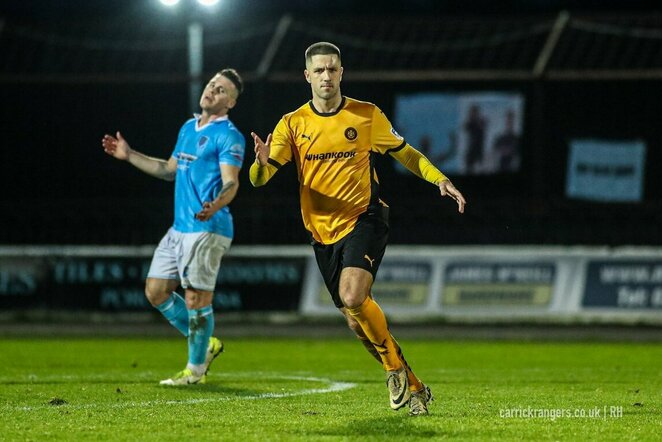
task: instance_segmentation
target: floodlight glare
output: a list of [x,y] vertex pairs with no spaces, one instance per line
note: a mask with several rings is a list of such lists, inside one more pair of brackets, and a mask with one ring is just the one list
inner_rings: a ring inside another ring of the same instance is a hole
[[220,0],[198,0],[199,3],[205,6],[212,6],[216,5],[219,1]]
[[179,0],[159,0],[163,5],[168,6],[175,6],[178,2],[179,4]]

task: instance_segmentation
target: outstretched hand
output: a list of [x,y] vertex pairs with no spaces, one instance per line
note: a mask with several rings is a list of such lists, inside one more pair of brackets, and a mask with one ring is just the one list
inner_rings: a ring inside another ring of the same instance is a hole
[[127,160],[129,156],[131,149],[129,145],[125,139],[124,139],[119,131],[116,132],[116,137],[106,134],[102,139],[102,145],[106,153],[120,160]]
[[448,196],[452,198],[457,202],[458,206],[458,210],[460,213],[464,213],[464,208],[466,204],[466,200],[460,191],[454,186],[450,180],[447,179],[440,182],[439,185],[440,192],[442,196]]
[[254,148],[255,153],[257,162],[261,166],[265,166],[268,162],[269,157],[270,153],[270,147],[272,139],[272,134],[270,133],[267,137],[266,141],[264,141],[255,133],[251,131],[251,135],[253,138],[255,147]]

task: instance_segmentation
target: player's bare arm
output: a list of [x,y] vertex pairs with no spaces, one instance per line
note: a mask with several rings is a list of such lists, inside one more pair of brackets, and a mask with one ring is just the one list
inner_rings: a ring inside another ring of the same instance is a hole
[[211,202],[208,201],[204,202],[202,210],[195,215],[196,218],[201,221],[208,221],[216,212],[229,204],[234,198],[238,192],[239,182],[238,177],[240,169],[239,167],[223,164],[221,164],[220,167],[223,185],[217,197]]
[[266,166],[269,158],[271,146],[272,134],[270,133],[267,137],[266,141],[264,141],[255,133],[251,131],[251,135],[254,141],[254,149],[257,163],[261,166]]
[[460,213],[464,213],[464,208],[466,204],[466,200],[460,191],[454,186],[450,180],[447,179],[440,181],[439,186],[440,192],[442,196],[448,196],[452,198],[457,202],[458,206],[458,210]]
[[102,139],[102,145],[106,153],[117,159],[128,162],[140,170],[152,176],[168,181],[174,181],[177,168],[177,161],[173,158],[166,160],[150,157],[132,149],[129,144],[123,137],[118,130],[115,136],[106,134]]

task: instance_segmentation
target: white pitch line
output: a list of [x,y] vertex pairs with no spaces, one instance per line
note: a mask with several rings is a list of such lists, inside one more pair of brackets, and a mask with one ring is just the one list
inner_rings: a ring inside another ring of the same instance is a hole
[[[112,408],[116,408],[151,407],[159,405],[190,405],[238,400],[247,400],[270,399],[291,397],[315,394],[322,394],[343,391],[356,387],[356,383],[344,382],[338,382],[323,378],[294,376],[285,375],[281,376],[271,376],[272,379],[299,380],[301,381],[325,383],[329,385],[324,388],[307,389],[296,391],[275,393],[275,392],[247,395],[238,395],[209,398],[204,398],[180,400],[160,400],[137,402],[129,402],[109,404],[82,404],[78,405],[70,404],[60,406],[70,409],[91,409],[102,407],[105,409]],[[53,408],[53,405],[44,405],[40,406],[23,406],[11,407],[15,410],[24,411],[33,411]],[[173,388],[171,387],[159,387],[162,388]]]

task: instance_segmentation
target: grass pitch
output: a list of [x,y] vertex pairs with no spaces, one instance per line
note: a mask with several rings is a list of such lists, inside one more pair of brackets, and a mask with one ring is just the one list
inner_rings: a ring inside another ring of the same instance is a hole
[[186,358],[185,339],[9,339],[0,340],[0,354],[3,370],[0,376],[0,440],[100,440],[125,441],[240,440],[270,441],[495,440],[658,440],[662,431],[660,401],[662,395],[661,344],[466,342],[401,340],[403,351],[419,376],[431,387],[437,399],[430,407],[431,416],[410,417],[405,410],[394,412],[389,409],[383,371],[353,338],[321,340],[299,339],[225,339],[226,351],[215,361],[206,384],[188,387],[160,387],[157,382],[183,368]]

